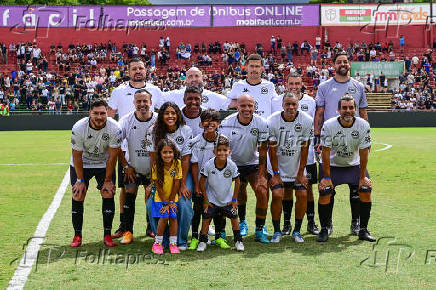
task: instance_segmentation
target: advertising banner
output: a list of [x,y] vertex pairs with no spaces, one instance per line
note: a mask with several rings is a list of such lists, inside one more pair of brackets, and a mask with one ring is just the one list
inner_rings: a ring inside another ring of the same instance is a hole
[[375,76],[379,76],[381,71],[387,77],[399,77],[404,71],[404,60],[399,62],[351,62],[351,74],[354,78],[358,72],[361,77],[368,75],[366,74],[371,74]]

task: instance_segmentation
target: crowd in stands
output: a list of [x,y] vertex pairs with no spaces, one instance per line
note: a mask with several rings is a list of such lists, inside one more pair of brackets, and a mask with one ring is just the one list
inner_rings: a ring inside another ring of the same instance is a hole
[[137,44],[131,43],[119,44],[109,41],[105,43],[71,44],[64,48],[61,44],[52,44],[49,50],[43,51],[36,44],[30,43],[6,44],[0,43],[0,64],[17,63],[15,69],[9,72],[0,73],[0,101],[8,106],[10,112],[23,107],[29,111],[73,114],[81,110],[87,110],[90,100],[98,96],[109,98],[112,90],[122,82],[127,80],[127,64],[129,59],[136,57],[143,59],[147,66],[148,73],[147,80],[165,91],[177,89],[183,86],[186,71],[192,64],[204,70],[205,88],[226,95],[234,82],[245,77],[246,59],[249,53],[256,52],[263,56],[265,72],[263,77],[275,83],[278,95],[285,91],[283,78],[290,72],[296,71],[304,76],[306,93],[315,96],[318,85],[334,75],[334,70],[331,60],[336,52],[345,50],[353,61],[389,61],[404,60],[406,69],[399,79],[399,89],[388,90],[388,78],[382,74],[378,76],[368,75],[355,77],[364,84],[368,92],[392,92],[392,110],[397,111],[424,110],[436,110],[435,92],[431,86],[435,79],[436,61],[433,61],[433,50],[428,49],[412,57],[404,56],[404,36],[402,47],[400,42],[400,50],[394,50],[393,42],[379,43],[351,42],[347,44],[325,42],[321,46],[321,38],[317,37],[312,45],[309,41],[285,43],[279,35],[270,37],[270,47],[265,47],[260,43],[250,49],[243,43],[225,41],[210,43],[178,43],[172,50],[169,36],[162,36],[150,50],[145,43]]

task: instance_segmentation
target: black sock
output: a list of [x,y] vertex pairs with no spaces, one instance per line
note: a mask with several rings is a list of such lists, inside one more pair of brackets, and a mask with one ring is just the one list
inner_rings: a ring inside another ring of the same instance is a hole
[[197,210],[198,209],[194,208],[194,214],[192,220],[192,238],[194,238],[198,239],[199,238],[199,234],[198,229],[200,224],[201,218],[201,216],[202,212]]
[[199,241],[202,242],[207,243],[208,241],[208,237],[207,233],[205,234],[200,234],[200,236]]
[[263,231],[263,227],[265,224],[265,218],[260,218],[256,217],[256,222],[255,220],[256,227],[256,231]]
[[314,201],[308,201],[307,204],[307,210],[306,212],[308,223],[314,223]]
[[329,210],[328,222],[331,223],[332,223],[332,214],[334,206],[335,199],[333,194],[330,199]]
[[226,229],[226,223],[227,219],[226,218],[222,219],[224,218],[221,218],[221,232],[224,233],[225,233]]
[[296,232],[300,232],[301,229],[302,219],[299,219],[295,218],[295,223],[294,230],[292,231]]
[[282,200],[282,205],[284,217],[284,225],[290,225],[290,222],[293,205],[293,200]]
[[322,204],[318,203],[318,212],[321,228],[326,229],[329,223],[329,218],[330,204]]
[[115,210],[115,205],[114,198],[102,198],[102,213],[103,217],[104,235],[109,235],[111,234],[112,224],[114,216]]
[[360,207],[360,227],[361,229],[365,229],[367,228],[370,217],[371,208],[372,206],[372,202],[361,202]]
[[125,223],[125,218],[124,211],[122,214],[120,211],[120,224],[119,228],[123,231],[124,231],[126,226]]
[[278,220],[272,220],[273,225],[274,229],[274,232],[281,232],[280,227],[280,219]]
[[352,218],[353,222],[358,222],[360,213],[360,200],[359,196],[358,189],[357,187],[353,187],[351,188],[350,189],[350,203]]
[[123,205],[124,211],[124,221],[125,230],[130,232],[133,233],[133,229],[135,210],[135,206],[136,194],[126,193],[125,198],[124,207]]
[[233,230],[234,237],[234,241],[235,243],[238,242],[242,242],[242,237],[240,233],[240,230]]
[[242,205],[238,205],[238,214],[240,222],[241,222],[245,221],[246,215],[246,204],[240,204]]
[[151,228],[149,216],[146,212],[146,220],[147,224],[146,231],[151,231]]
[[75,233],[75,235],[82,237],[83,213],[84,209],[84,202],[82,201],[77,201],[73,199],[72,200],[72,220],[73,226]]
[[221,215],[218,215],[216,219],[214,219],[215,227],[215,240],[216,240],[222,237],[221,236],[223,220]]

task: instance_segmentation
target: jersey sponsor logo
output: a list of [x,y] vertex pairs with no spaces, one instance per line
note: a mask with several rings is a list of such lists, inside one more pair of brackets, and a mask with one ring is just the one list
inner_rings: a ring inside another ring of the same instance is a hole
[[99,148],[95,146],[93,152],[94,154],[95,152],[95,154],[99,152]]
[[205,104],[203,103],[208,103],[209,101],[209,100],[208,96],[202,96],[202,103]]
[[351,135],[353,139],[355,139],[359,138],[359,132],[357,130],[353,130],[355,131],[352,131]]
[[180,145],[183,144],[184,140],[184,137],[183,136],[180,136],[176,137],[176,143]]
[[102,136],[102,138],[104,141],[108,141],[109,139],[109,134],[108,133],[104,133]]
[[176,173],[174,168],[172,171],[171,169],[170,175],[173,179],[174,178]]
[[258,108],[258,103],[259,102],[255,101],[255,109],[257,112]]
[[248,88],[244,88],[242,92],[245,93],[249,92]]
[[232,173],[230,169],[226,169],[223,174],[224,177],[226,178],[230,178],[232,174]]
[[296,123],[298,124],[295,124],[294,128],[296,132],[301,132],[302,130],[302,125],[300,123]]
[[266,87],[262,87],[261,90],[261,94],[268,94],[268,88]]
[[356,88],[354,87],[348,87],[348,93],[353,94],[357,93],[356,92]]
[[308,109],[309,109],[307,104],[302,104],[301,106],[301,110],[304,111],[308,111]]
[[250,133],[254,136],[258,136],[259,132],[258,128],[252,128],[250,131]]

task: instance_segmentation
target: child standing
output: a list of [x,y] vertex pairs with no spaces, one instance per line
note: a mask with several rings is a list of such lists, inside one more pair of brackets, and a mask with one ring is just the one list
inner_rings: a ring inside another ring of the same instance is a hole
[[158,143],[155,164],[152,169],[152,182],[155,188],[155,193],[152,204],[152,214],[153,218],[159,218],[156,237],[152,249],[153,253],[158,254],[163,254],[163,248],[162,244],[164,232],[169,222],[170,244],[169,249],[172,254],[180,253],[177,244],[177,219],[178,193],[180,186],[180,182],[182,178],[182,171],[180,158],[180,154],[175,144],[171,141],[167,139],[163,139]]
[[[197,251],[201,252],[205,250],[208,241],[207,234],[210,222],[213,217],[220,215],[227,217],[231,219],[235,245],[237,251],[244,251],[244,246],[242,242],[242,237],[240,233],[237,211],[237,199],[240,185],[238,169],[235,163],[229,158],[230,152],[230,142],[226,137],[222,135],[218,137],[214,151],[215,157],[209,160],[201,170],[200,189],[204,195],[203,208],[204,206],[203,221],[200,239],[200,243],[198,244]],[[232,182],[235,181],[234,191],[232,189]],[[207,180],[207,189],[206,187]]]

